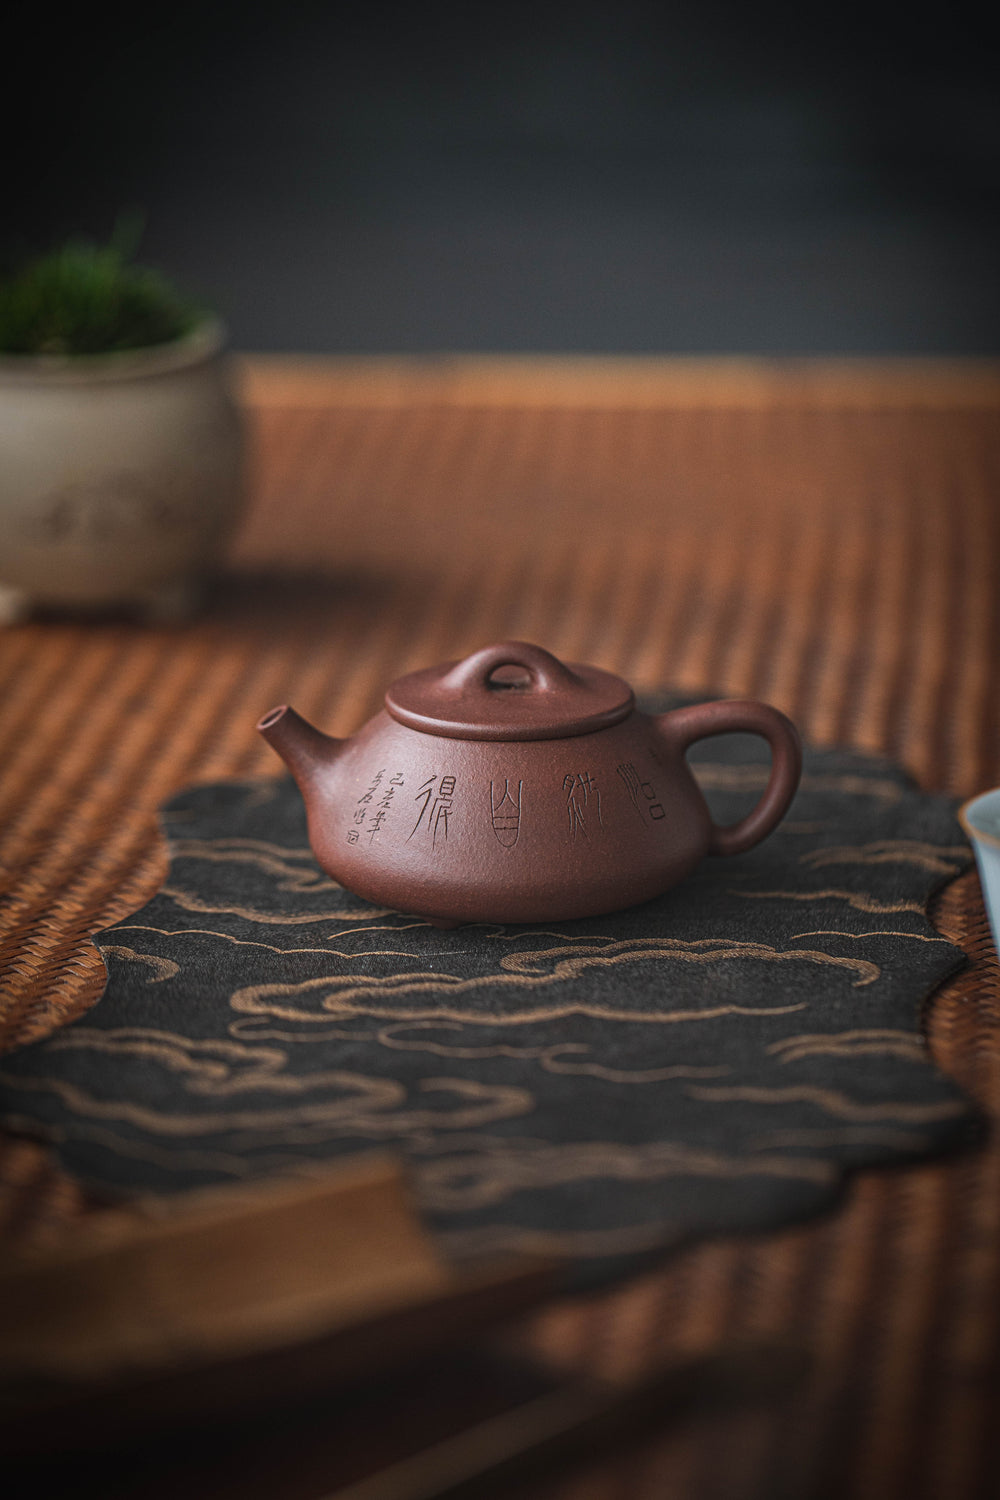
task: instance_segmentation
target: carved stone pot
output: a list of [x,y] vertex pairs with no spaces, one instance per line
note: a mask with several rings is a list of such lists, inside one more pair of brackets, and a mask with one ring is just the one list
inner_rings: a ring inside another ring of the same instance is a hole
[[0,621],[14,622],[36,605],[93,610],[127,605],[155,618],[186,614],[200,596],[202,582],[236,516],[240,502],[243,444],[242,421],[231,390],[223,356],[224,328],[208,319],[181,340],[154,348],[86,357],[0,356]]

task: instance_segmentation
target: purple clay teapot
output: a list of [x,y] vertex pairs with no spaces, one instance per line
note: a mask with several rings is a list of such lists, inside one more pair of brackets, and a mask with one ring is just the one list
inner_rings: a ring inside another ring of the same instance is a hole
[[[336,740],[321,733],[286,705],[271,710],[256,725],[293,774],[305,800],[311,845],[320,865],[343,886],[378,905],[422,916],[434,924],[548,922],[602,914],[656,897],[687,875],[707,854],[736,855],[767,837],[785,814],[798,787],[802,750],[795,726],[779,711],[756,701],[713,701],[651,717],[637,710],[627,682],[596,667],[564,664],[545,650],[526,643],[508,642],[483,648],[464,660],[402,676],[386,692],[385,708],[349,740]],[[699,739],[732,731],[760,734],[771,747],[772,765],[766,791],[749,815],[731,827],[716,827],[685,759],[686,748]]]

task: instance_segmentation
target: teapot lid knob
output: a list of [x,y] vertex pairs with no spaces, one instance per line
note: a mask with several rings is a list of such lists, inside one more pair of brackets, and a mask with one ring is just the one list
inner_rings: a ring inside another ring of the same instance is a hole
[[392,683],[385,696],[386,709],[398,721],[417,730],[450,738],[477,740],[532,740],[567,737],[594,732],[619,722],[631,712],[635,701],[630,687],[621,678],[600,669],[578,665],[568,666],[544,649],[524,642],[504,642],[481,649],[461,661],[409,674]]

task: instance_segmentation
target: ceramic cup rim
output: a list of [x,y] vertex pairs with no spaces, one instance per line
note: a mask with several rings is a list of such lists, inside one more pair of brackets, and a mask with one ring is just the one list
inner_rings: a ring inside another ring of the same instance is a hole
[[1000,852],[1000,836],[981,828],[974,822],[972,814],[977,805],[993,798],[1000,806],[1000,787],[985,790],[969,799],[958,809],[957,815],[962,828],[973,843],[981,841]]

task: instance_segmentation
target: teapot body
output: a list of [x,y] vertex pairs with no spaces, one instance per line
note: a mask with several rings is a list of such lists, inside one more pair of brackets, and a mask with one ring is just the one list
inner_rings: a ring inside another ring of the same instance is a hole
[[[343,886],[381,907],[415,914],[437,924],[550,922],[595,916],[651,899],[684,878],[706,854],[734,854],[753,847],[777,825],[795,794],[801,768],[801,748],[795,727],[774,708],[752,701],[712,701],[651,717],[637,711],[629,684],[599,668],[564,664],[540,647],[506,641],[467,658],[399,678],[386,693],[385,708],[349,741],[332,741],[284,704],[264,717],[257,726],[293,772],[305,799],[312,848],[321,866]],[[770,744],[772,763],[766,789],[752,812],[731,827],[716,827],[685,759],[686,748],[701,738],[734,731],[759,734]]]
[[472,741],[436,736],[402,726],[383,711],[349,742],[318,777],[307,800],[310,841],[320,865],[342,885],[382,907],[410,912],[438,922],[540,922],[591,916],[650,899],[684,878],[708,851],[712,827],[707,807],[680,751],[671,751],[649,717],[637,712],[610,728],[562,739],[509,742]]

